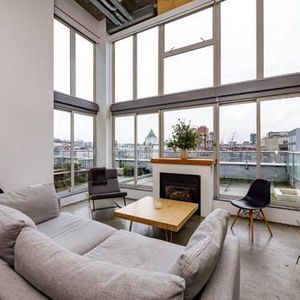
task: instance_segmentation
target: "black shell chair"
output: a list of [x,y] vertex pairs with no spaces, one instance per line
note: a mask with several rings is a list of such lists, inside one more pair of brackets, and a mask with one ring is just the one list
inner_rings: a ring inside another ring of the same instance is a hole
[[230,203],[239,209],[235,218],[231,226],[231,230],[232,229],[236,221],[239,216],[246,216],[249,218],[249,222],[251,233],[251,240],[253,243],[253,230],[254,214],[256,217],[256,219],[263,219],[271,236],[273,236],[272,232],[267,219],[266,218],[263,211],[263,208],[268,207],[270,203],[270,194],[271,182],[267,180],[263,179],[256,179],[251,185],[247,194],[244,198],[237,200],[230,201],[232,202]]
[[115,208],[120,208],[120,206],[116,201],[114,206],[98,208],[95,207],[95,201],[113,198],[123,198],[124,204],[126,207],[126,200],[127,192],[121,192],[119,185],[117,171],[116,169],[93,168],[88,171],[88,181],[89,203],[93,202],[90,206],[93,219],[96,210],[101,210]]

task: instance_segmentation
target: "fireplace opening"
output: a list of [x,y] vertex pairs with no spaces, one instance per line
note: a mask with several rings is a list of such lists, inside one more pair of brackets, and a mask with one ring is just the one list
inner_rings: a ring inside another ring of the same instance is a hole
[[183,174],[167,173],[160,173],[160,197],[170,199],[198,203],[199,207],[195,214],[200,215],[200,197],[201,177],[198,175]]

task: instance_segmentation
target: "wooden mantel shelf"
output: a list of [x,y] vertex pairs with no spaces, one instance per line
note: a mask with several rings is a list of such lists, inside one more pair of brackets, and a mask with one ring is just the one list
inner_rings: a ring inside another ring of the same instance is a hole
[[158,158],[156,159],[151,159],[151,163],[156,164],[169,164],[188,165],[194,165],[211,166],[216,164],[216,160],[214,159],[188,159],[170,158]]

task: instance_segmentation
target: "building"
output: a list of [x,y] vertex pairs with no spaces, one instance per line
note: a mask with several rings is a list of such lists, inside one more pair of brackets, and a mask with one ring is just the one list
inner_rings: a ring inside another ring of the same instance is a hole
[[250,136],[250,141],[252,145],[256,145],[257,138],[257,134],[255,133],[251,133]]
[[288,150],[294,152],[299,152],[300,150],[300,128],[296,128],[296,129],[289,131],[288,136]]
[[158,139],[153,130],[151,129],[147,136],[146,137],[144,143],[146,145],[157,145],[158,143]]
[[280,132],[268,132],[266,136],[262,138],[261,139],[261,149],[265,151],[284,151],[288,150],[289,133],[286,131],[282,131]]

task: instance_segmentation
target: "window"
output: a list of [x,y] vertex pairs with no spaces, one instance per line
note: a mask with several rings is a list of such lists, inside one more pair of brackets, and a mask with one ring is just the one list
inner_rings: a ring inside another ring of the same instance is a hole
[[71,28],[54,18],[54,90],[62,93],[90,101],[94,101],[94,43],[81,35]]
[[75,45],[76,53],[76,97],[78,97],[86,100],[93,101],[94,97],[94,45],[89,41],[77,33],[75,36],[76,46]]
[[126,116],[124,117],[115,117],[115,144],[114,148],[115,166],[118,170],[119,180],[121,184],[130,185],[135,185],[135,152],[134,129],[134,116]]
[[[85,115],[74,112],[64,111],[55,109],[54,112],[54,182],[57,192],[71,192],[77,190],[82,190],[87,188],[87,171],[94,166],[94,145],[93,141],[94,137],[94,117],[89,115]],[[72,127],[74,131],[74,137],[71,136]]]
[[219,138],[220,156],[220,195],[225,196],[244,196],[247,192],[251,184],[256,177],[256,103],[247,103],[245,104],[237,104],[220,106],[220,134]]
[[158,95],[158,27],[153,28],[148,30],[141,33],[137,34],[137,98],[143,98]]
[[60,22],[54,19],[54,90],[67,94],[70,94],[70,29],[66,26]]
[[115,43],[115,102],[119,102],[127,100],[133,100],[133,37],[131,36]]
[[164,157],[179,157],[179,151],[175,152],[167,147],[167,142],[171,137],[173,129],[173,126],[177,124],[179,119],[184,122],[189,123],[198,131],[199,135],[199,145],[195,151],[189,151],[189,157],[211,157],[213,154],[214,148],[213,115],[213,107],[200,107],[198,108],[192,108],[179,110],[169,111],[164,111]]
[[300,49],[300,33],[299,35],[300,21],[299,15],[300,7],[300,0],[288,0],[284,1],[276,0],[265,0],[264,3],[264,72],[266,77],[296,72],[300,72],[300,61],[299,57]]
[[224,84],[242,81],[254,79],[256,78],[256,0],[227,0],[221,4],[221,82]]
[[74,183],[76,187],[87,187],[87,181],[88,170],[94,166],[94,136],[93,132],[94,122],[94,117],[77,113],[74,113],[74,173],[75,177]]
[[158,113],[150,114],[137,115],[137,173],[137,184],[141,186],[152,186],[152,165],[150,162],[151,158],[159,158],[159,130]]
[[212,30],[213,26],[212,15],[212,8],[210,8],[169,23],[165,24],[165,52],[169,51],[186,46],[193,44],[199,43],[207,40],[212,39]]
[[164,59],[164,92],[165,94],[196,89],[212,86],[213,84],[213,46],[207,47],[173,56]]
[[71,187],[71,113],[64,111],[54,110],[54,182],[57,192],[68,191]]
[[261,159],[261,177],[272,181],[272,204],[285,206],[300,207],[300,198],[297,194],[297,188],[299,188],[300,176],[300,121],[299,117],[300,113],[300,97],[291,98],[263,101],[261,103],[261,147],[260,151]]

